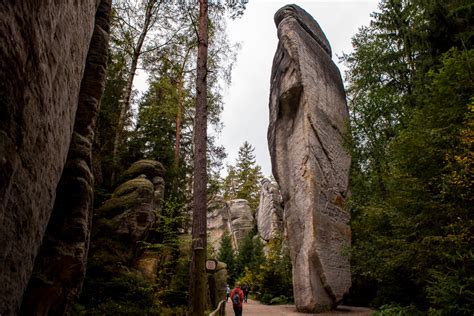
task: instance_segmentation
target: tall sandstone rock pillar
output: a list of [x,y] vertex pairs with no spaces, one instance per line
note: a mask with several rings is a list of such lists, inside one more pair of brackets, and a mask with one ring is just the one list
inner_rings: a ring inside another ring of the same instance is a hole
[[343,86],[339,71],[331,59],[331,49],[327,39],[317,23],[307,12],[294,4],[282,8],[274,15],[278,31],[279,44],[274,58],[271,79],[270,110],[270,119],[268,137],[273,173],[280,185],[284,207],[284,219],[293,267],[293,284],[296,307],[301,312],[317,312],[330,309],[338,304],[351,285],[349,256],[344,255],[344,250],[350,246],[351,233],[349,224],[350,214],[343,208],[347,194],[350,157],[343,147],[343,135],[348,118],[348,113]]
[[[103,86],[98,78],[104,78],[104,50],[109,6],[98,8],[109,0],[57,1],[8,0],[0,2],[0,285],[0,315],[18,315],[23,296],[33,302],[34,296],[24,294],[30,281],[30,295],[39,288],[31,282],[34,265],[37,276],[46,275],[45,283],[50,283],[52,277],[61,284],[50,284],[54,291],[49,291],[53,296],[41,307],[24,311],[36,315],[61,314],[77,295],[81,287],[85,257],[87,253],[92,203],[92,179],[90,171],[90,144],[97,106]],[[42,243],[44,252],[38,255]]]

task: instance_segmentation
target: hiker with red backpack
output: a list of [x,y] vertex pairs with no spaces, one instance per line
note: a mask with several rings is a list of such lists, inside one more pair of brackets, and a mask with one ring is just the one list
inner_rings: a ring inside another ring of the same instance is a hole
[[233,305],[233,309],[235,314],[235,316],[242,316],[243,306],[244,297],[244,293],[240,287],[240,283],[236,283],[236,284],[235,288],[231,291],[230,295],[231,301]]

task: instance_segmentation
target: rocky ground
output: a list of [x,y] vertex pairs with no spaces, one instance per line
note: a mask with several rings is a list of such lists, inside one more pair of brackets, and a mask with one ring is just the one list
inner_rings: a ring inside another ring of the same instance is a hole
[[[338,315],[349,316],[367,316],[372,315],[373,311],[367,308],[357,307],[341,306],[337,310],[326,313],[314,314],[309,314],[297,313],[295,305],[264,305],[257,301],[251,300],[249,298],[248,303],[244,303],[243,315],[248,316],[313,316],[328,316],[326,315],[334,316]],[[230,316],[234,315],[231,302],[229,301],[226,305],[226,315]]]

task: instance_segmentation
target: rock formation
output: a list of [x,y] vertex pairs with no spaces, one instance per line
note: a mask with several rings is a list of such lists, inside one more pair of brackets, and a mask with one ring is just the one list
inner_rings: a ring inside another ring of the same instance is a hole
[[269,179],[264,178],[261,182],[260,201],[256,216],[258,235],[259,233],[260,238],[267,242],[283,233],[283,225],[282,221],[283,217],[283,210],[280,192],[276,183],[272,183]]
[[[106,67],[110,0],[60,1],[5,1],[0,4],[0,114],[0,243],[0,315],[18,314],[23,295],[29,282],[29,293],[25,297],[25,303],[31,302],[32,295],[41,294],[48,296],[41,306],[36,306],[24,311],[38,315],[60,313],[67,308],[80,290],[88,244],[92,205],[92,179],[90,171],[90,145],[98,102],[102,93]],[[35,265],[35,278],[30,279]],[[38,257],[38,252],[43,242],[43,249]]]
[[209,244],[217,251],[220,247],[220,241],[226,232],[230,237],[231,233],[229,221],[229,213],[227,205],[223,198],[216,198],[210,202],[208,206],[207,221],[207,227],[209,239]]
[[254,227],[255,223],[253,215],[247,200],[241,199],[237,199],[224,202],[223,200],[214,202],[208,213],[207,218],[208,233],[210,237],[210,244],[217,250],[219,249],[221,237],[227,232],[231,236],[233,248],[237,250],[241,242]]
[[[164,193],[164,169],[160,162],[149,160],[140,160],[132,165],[125,173],[125,178],[133,178],[118,186],[110,198],[96,212],[97,219],[94,223],[91,248],[91,256],[114,258],[109,263],[113,265],[120,261],[124,266],[130,266],[136,257],[139,242],[146,240],[148,232],[156,220],[156,213],[161,209]],[[113,243],[118,240],[117,246]]]
[[230,227],[231,235],[235,249],[239,249],[238,248],[242,241],[255,226],[253,215],[247,200],[241,199],[235,199],[227,202],[230,220]]
[[[120,179],[122,183],[116,188],[110,198],[100,207],[95,211],[91,238],[89,259],[87,265],[87,273],[80,301],[85,306],[95,312],[97,307],[102,303],[121,299],[121,296],[130,298],[136,286],[143,288],[155,286],[160,267],[165,262],[173,259],[173,255],[167,249],[155,252],[156,248],[147,248],[151,244],[155,244],[151,237],[159,224],[158,216],[161,211],[164,195],[164,182],[163,178],[165,171],[161,163],[150,160],[141,160],[134,163]],[[122,293],[117,293],[117,289],[121,289]],[[100,297],[99,301],[96,296]]]
[[344,204],[347,194],[350,157],[342,147],[342,138],[348,118],[348,113],[343,86],[339,71],[331,59],[331,49],[327,39],[317,23],[310,15],[296,5],[282,7],[274,16],[278,31],[279,44],[274,58],[271,79],[270,108],[270,118],[268,137],[273,173],[280,185],[284,207],[284,219],[293,268],[293,282],[295,301],[298,310],[302,312],[316,312],[332,308],[340,301],[351,285],[349,256],[344,255],[344,250],[350,246],[349,212],[344,209]]

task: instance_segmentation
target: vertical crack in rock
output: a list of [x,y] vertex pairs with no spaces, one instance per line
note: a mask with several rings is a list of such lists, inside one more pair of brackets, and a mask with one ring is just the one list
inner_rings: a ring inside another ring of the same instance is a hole
[[[74,161],[70,160],[66,166],[66,160],[72,148],[71,142],[87,55],[91,41],[99,0],[78,1],[1,1],[0,6],[0,198],[0,291],[0,315],[15,315],[19,313],[22,298],[30,279],[41,244],[48,239],[43,238],[51,217],[60,178]],[[84,163],[76,163],[76,171],[85,176],[77,177],[77,186],[84,189],[91,180]],[[78,140],[77,149],[82,148],[82,137],[73,137]],[[77,254],[72,249],[69,258]]]
[[56,190],[56,198],[54,206],[43,240],[39,253],[36,258],[33,273],[23,298],[21,313],[27,315],[66,315],[79,296],[84,278],[92,223],[93,193],[93,176],[91,170],[93,132],[99,108],[99,102],[105,86],[106,71],[108,54],[109,20],[111,9],[111,0],[101,0],[97,9],[94,29],[90,43],[80,90],[72,137],[66,162],[62,175]]
[[275,15],[279,41],[272,68],[270,99],[269,103],[270,111],[268,138],[273,173],[280,187],[284,209],[284,222],[293,268],[293,283],[296,308],[301,312],[319,312],[333,308],[338,304],[351,285],[349,258],[343,254],[343,250],[350,245],[349,212],[343,208],[347,194],[350,163],[350,155],[344,150],[342,137],[349,116],[342,82],[339,71],[331,59],[331,49],[328,41],[316,21],[302,9],[295,5],[282,7]]

